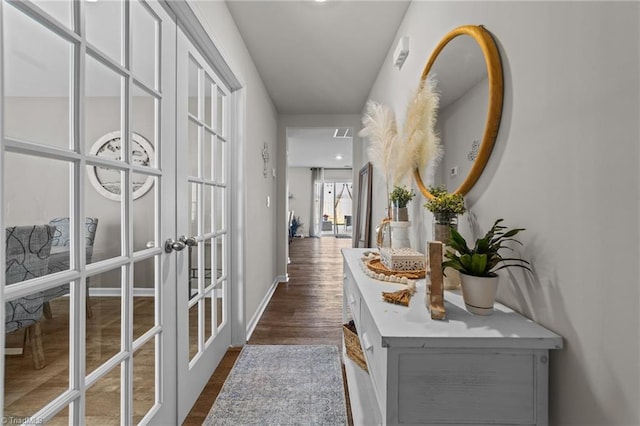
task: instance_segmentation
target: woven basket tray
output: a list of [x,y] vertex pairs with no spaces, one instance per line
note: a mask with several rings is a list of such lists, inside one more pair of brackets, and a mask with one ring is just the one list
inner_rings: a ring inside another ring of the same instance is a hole
[[380,258],[375,258],[366,261],[366,264],[369,269],[377,273],[381,273],[385,275],[389,276],[393,275],[399,277],[405,277],[409,279],[420,279],[425,277],[426,273],[425,269],[420,270],[408,271],[396,271],[390,270],[381,262]]
[[356,333],[355,326],[351,328],[350,324],[343,324],[343,332],[346,349],[347,356],[352,360],[360,367],[365,371],[368,372],[366,361],[362,350],[358,336]]

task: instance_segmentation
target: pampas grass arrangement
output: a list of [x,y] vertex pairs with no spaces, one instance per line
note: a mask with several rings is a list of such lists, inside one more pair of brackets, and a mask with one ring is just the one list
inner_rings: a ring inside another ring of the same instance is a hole
[[430,77],[422,81],[408,104],[407,115],[402,135],[398,133],[395,115],[391,109],[374,101],[367,102],[367,110],[362,120],[363,128],[358,135],[362,137],[368,137],[370,141],[368,155],[373,167],[383,176],[388,194],[390,186],[402,184],[408,173],[416,169],[421,170],[432,161],[439,162],[443,155],[443,150],[440,144],[440,138],[435,129],[439,99],[439,95],[436,90],[436,80]]
[[389,189],[395,174],[397,155],[397,151],[399,147],[398,138],[399,138],[395,115],[392,110],[385,106],[370,100],[367,104],[367,110],[362,120],[363,128],[358,134],[362,137],[368,137],[370,141],[368,152],[369,159],[373,166],[383,177],[387,191],[387,199],[389,195]]
[[432,161],[439,162],[443,155],[443,150],[440,144],[440,138],[435,129],[439,99],[439,95],[436,91],[436,81],[430,77],[421,82],[408,105],[402,140],[404,146],[400,149],[395,171],[395,181],[402,181],[409,172],[416,169],[421,170]]

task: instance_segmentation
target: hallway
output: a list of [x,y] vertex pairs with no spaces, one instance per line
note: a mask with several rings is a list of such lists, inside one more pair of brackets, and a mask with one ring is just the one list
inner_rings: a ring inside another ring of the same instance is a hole
[[[248,344],[281,345],[335,345],[340,347],[342,343],[342,278],[343,274],[341,249],[351,247],[351,239],[323,238],[295,238],[289,247],[291,262],[288,269],[289,282],[279,284],[271,300],[250,339]],[[183,424],[188,425],[201,425],[241,350],[232,347],[227,353],[216,370]]]

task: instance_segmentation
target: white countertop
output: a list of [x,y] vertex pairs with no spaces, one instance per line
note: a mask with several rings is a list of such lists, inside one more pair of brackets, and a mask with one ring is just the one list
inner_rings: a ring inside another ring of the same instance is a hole
[[372,249],[342,249],[343,255],[351,270],[365,305],[369,311],[382,338],[382,346],[450,348],[479,348],[488,347],[499,348],[562,349],[561,337],[499,303],[495,303],[493,315],[481,316],[469,313],[465,308],[460,292],[445,291],[446,320],[440,321],[431,319],[425,300],[426,280],[417,280],[417,291],[411,299],[409,307],[390,304],[382,300],[381,292],[404,288],[400,285],[372,279],[363,272],[361,260],[363,253]]

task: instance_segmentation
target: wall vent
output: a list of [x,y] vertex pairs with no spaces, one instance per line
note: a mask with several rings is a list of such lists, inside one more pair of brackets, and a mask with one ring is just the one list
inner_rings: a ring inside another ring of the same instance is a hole
[[336,128],[333,137],[336,138],[352,138],[352,129],[350,128]]

